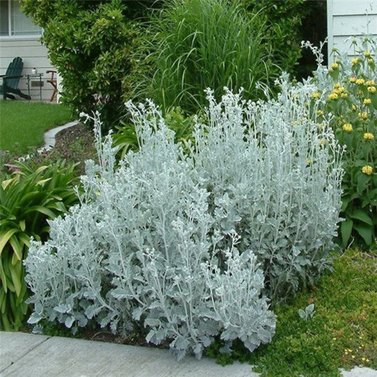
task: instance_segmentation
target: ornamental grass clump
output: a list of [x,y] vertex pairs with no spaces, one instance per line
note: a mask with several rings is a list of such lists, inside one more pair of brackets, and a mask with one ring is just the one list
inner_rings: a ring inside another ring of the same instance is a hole
[[[307,115],[310,88],[304,86],[294,89],[284,80],[282,95],[275,101],[255,103],[242,101],[241,95],[227,91],[218,104],[208,91],[209,104],[206,124],[196,123],[193,142],[174,143],[174,132],[168,129],[160,112],[153,103],[138,106],[127,104],[139,139],[139,152],[129,152],[116,168],[115,151],[108,136],[103,144],[98,141],[99,165],[87,161],[86,176],[82,177],[84,191],[80,198],[81,204],[73,208],[68,215],[51,222],[50,238],[46,243],[33,242],[26,262],[26,279],[33,294],[29,301],[35,306],[28,323],[36,324],[45,319],[62,323],[74,330],[92,323],[126,334],[136,331],[145,333],[146,341],[156,344],[167,343],[179,358],[192,351],[197,357],[219,337],[225,342],[225,348],[230,350],[233,340],[239,339],[251,352],[261,344],[270,342],[275,330],[275,316],[270,308],[270,298],[276,301],[297,290],[300,284],[312,281],[330,264],[328,253],[332,249],[340,205],[340,151],[330,129],[311,122]],[[99,118],[94,118],[99,130]]]
[[243,87],[245,91],[245,96],[254,99],[260,97],[261,93],[256,86],[257,82],[266,84],[271,82],[271,77],[275,78],[279,70],[272,60],[270,55],[271,45],[266,42],[267,38],[266,15],[261,12],[252,14],[245,11],[239,2],[231,2],[224,0],[168,0],[163,9],[154,20],[152,29],[156,30],[152,58],[155,68],[155,73],[151,82],[149,95],[166,111],[173,107],[179,106],[191,113],[195,113],[199,107],[205,107],[206,101],[204,90],[208,87],[213,88],[217,97],[221,96],[224,85],[236,91]]

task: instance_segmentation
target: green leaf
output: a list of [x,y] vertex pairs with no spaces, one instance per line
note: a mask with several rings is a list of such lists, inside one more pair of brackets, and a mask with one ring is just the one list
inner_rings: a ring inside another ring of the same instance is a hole
[[357,192],[360,193],[361,193],[366,189],[368,184],[370,180],[370,177],[364,174],[360,174],[358,175],[357,184]]
[[20,243],[18,239],[14,234],[9,240],[10,243],[14,252],[16,255],[19,261],[23,258],[22,257],[23,244]]
[[373,238],[373,227],[371,226],[366,225],[362,224],[354,224],[354,228],[356,231],[363,239],[366,244],[366,245],[370,246],[372,244]]
[[4,233],[5,234],[0,233],[0,256],[2,252],[2,251],[9,240],[14,234],[18,232],[18,229],[11,229]]
[[25,213],[35,212],[39,212],[45,215],[49,218],[51,218],[51,219],[56,217],[55,213],[49,209],[45,207],[41,206],[35,206],[28,209]]
[[23,231],[25,231],[26,226],[25,221],[26,220],[21,220],[19,223],[20,229]]
[[0,259],[0,280],[2,284],[2,287],[5,293],[7,293],[8,289],[7,284],[7,280],[3,266],[2,259],[1,257]]
[[369,225],[373,225],[373,222],[366,212],[360,209],[356,209],[348,216],[354,219],[358,220]]
[[340,228],[341,232],[342,244],[344,248],[346,248],[348,244],[349,239],[351,235],[353,226],[353,221],[350,219],[346,219],[346,220],[342,222]]
[[20,233],[18,236],[19,240],[28,247],[30,247],[30,237],[25,233]]
[[19,296],[21,292],[23,282],[22,275],[22,267],[21,262],[20,262],[13,266],[12,265],[10,270],[11,272],[12,281],[15,288],[16,296]]

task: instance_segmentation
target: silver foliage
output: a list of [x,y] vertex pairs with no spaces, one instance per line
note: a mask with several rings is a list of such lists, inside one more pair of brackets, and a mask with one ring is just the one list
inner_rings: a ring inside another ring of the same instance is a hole
[[184,147],[191,152],[185,155],[181,146],[174,143],[174,136],[153,103],[138,106],[127,104],[135,123],[141,147],[139,153],[129,153],[116,169],[110,136],[98,145],[99,165],[87,161],[86,175],[82,179],[84,189],[79,206],[74,207],[66,217],[52,220],[50,238],[46,243],[32,242],[25,264],[27,272],[26,280],[32,292],[33,313],[28,322],[36,324],[43,319],[64,323],[68,327],[86,326],[90,319],[103,327],[110,325],[113,331],[131,332],[136,324],[145,326],[147,341],[157,344],[168,341],[178,358],[192,351],[198,358],[218,334],[230,346],[234,339],[240,339],[250,351],[271,340],[275,330],[275,316],[270,309],[266,293],[275,300],[289,291],[296,291],[299,284],[315,278],[328,264],[340,206],[340,151],[330,130],[325,126],[319,127],[310,116],[307,101],[313,88],[309,85],[293,87],[283,80],[281,94],[277,100],[257,103],[245,103],[239,94],[226,93],[218,104],[209,91],[208,124],[196,124],[195,143]]

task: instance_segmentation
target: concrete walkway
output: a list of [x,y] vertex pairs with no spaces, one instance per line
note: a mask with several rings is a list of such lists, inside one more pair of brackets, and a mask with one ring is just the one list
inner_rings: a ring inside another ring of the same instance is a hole
[[84,340],[19,333],[0,332],[0,377],[17,376],[31,377],[52,377],[56,376],[81,377],[176,377],[257,377],[257,374],[252,373],[249,365],[236,363],[226,367],[219,366],[213,360],[207,359],[198,360],[189,357],[179,362],[166,350],[144,347],[140,347]]
[[[249,365],[237,363],[223,367],[217,364],[212,360],[204,358],[198,361],[190,356],[179,362],[166,350],[76,339],[19,333],[0,332],[0,377],[14,376],[39,377],[52,377],[56,376],[63,377],[154,377],[257,377],[259,374],[253,373]],[[351,371],[341,373],[345,377],[377,377],[377,372],[368,368],[355,368]]]
[[54,146],[56,141],[55,138],[57,133],[67,128],[73,127],[79,123],[78,121],[73,121],[66,124],[52,129],[48,131],[44,134],[44,141],[45,143],[44,148],[46,148],[48,149]]

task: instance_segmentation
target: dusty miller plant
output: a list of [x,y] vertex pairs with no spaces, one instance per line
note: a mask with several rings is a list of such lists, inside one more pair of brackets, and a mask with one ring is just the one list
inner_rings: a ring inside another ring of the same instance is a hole
[[339,220],[342,169],[341,164],[342,149],[338,145],[331,129],[324,120],[320,125],[316,121],[316,111],[309,106],[310,97],[316,87],[309,82],[292,86],[286,77],[282,77],[280,84],[281,91],[277,99],[255,103],[243,101],[239,94],[226,93],[218,104],[209,92],[208,125],[198,125],[195,136],[196,144],[192,149],[192,157],[199,177],[209,193],[209,209],[216,220],[215,228],[224,234],[234,228],[241,237],[238,248],[241,252],[252,248],[263,269],[265,276],[265,292],[275,302],[283,300],[297,291],[300,285],[312,284],[330,264],[329,252],[334,248],[333,240]]
[[[26,264],[28,273],[27,281],[33,293],[30,302],[34,304],[34,311],[28,322],[37,324],[42,318],[63,323],[68,327],[84,326],[93,319],[103,327],[109,325],[114,331],[131,332],[136,321],[148,329],[146,340],[158,344],[169,339],[171,349],[180,357],[191,351],[200,358],[203,349],[211,344],[218,334],[229,343],[238,337],[251,352],[261,343],[269,342],[275,330],[275,316],[269,309],[268,299],[261,294],[264,284],[264,275],[251,250],[244,251],[241,256],[237,248],[239,237],[233,229],[226,233],[215,231],[216,220],[208,210],[208,191],[198,183],[193,161],[184,157],[181,146],[174,143],[174,136],[152,104],[147,108],[130,107],[134,114],[141,146],[140,152],[128,154],[118,169],[114,168],[114,152],[110,138],[98,146],[100,166],[88,161],[86,176],[82,178],[85,193],[80,197],[81,205],[73,208],[69,215],[51,223],[51,239],[44,244],[34,242]],[[221,240],[225,237],[232,241],[226,245]]]
[[[198,357],[219,335],[229,347],[234,339],[240,339],[250,351],[271,340],[275,329],[275,317],[269,306],[268,293],[274,300],[298,289],[299,284],[312,280],[329,265],[328,255],[338,219],[340,188],[339,149],[329,129],[310,120],[306,103],[312,89],[310,85],[293,88],[287,81],[282,80],[282,95],[275,101],[255,103],[242,101],[241,95],[227,91],[218,104],[209,91],[208,124],[196,124],[194,143],[185,146],[186,154],[180,144],[174,143],[174,133],[166,127],[163,117],[153,103],[138,106],[127,104],[135,125],[141,151],[126,155],[119,167],[115,167],[115,151],[108,136],[103,143],[98,142],[99,165],[87,161],[86,175],[82,179],[84,191],[77,206],[65,217],[51,221],[50,239],[44,243],[33,242],[25,263],[34,311],[28,322],[37,324],[43,319],[64,323],[68,327],[86,326],[89,320],[96,321],[101,327],[110,326],[113,331],[127,333],[139,326],[146,327],[146,341],[158,344],[167,341],[179,359],[191,351]],[[94,117],[99,130],[100,120]]]

